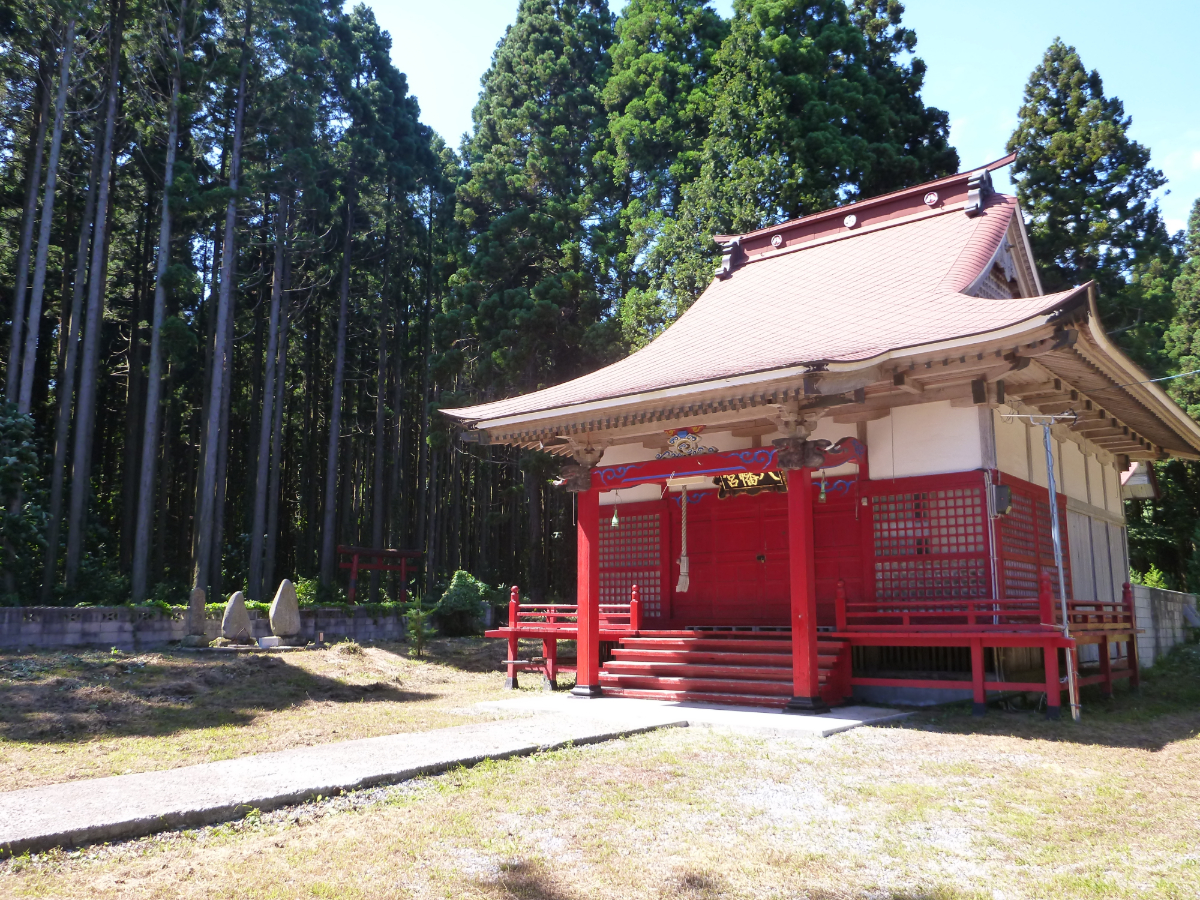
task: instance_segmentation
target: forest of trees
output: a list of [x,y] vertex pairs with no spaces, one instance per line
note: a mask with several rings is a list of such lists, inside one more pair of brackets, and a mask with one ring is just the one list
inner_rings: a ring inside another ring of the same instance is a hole
[[[558,465],[545,455],[461,444],[437,409],[540,388],[614,360],[658,334],[705,289],[714,264],[713,232],[747,230],[958,171],[946,113],[922,102],[923,66],[897,0],[737,0],[727,21],[702,0],[632,0],[616,11],[603,0],[522,0],[484,75],[471,131],[456,149],[428,128],[370,8],[312,0],[37,0],[27,5],[0,0],[0,298],[7,327],[0,444],[1,602],[22,605],[180,601],[192,586],[266,600],[281,577],[317,579],[324,600],[337,597],[337,544],[418,548],[427,556],[415,588],[428,597],[459,568],[541,597],[572,595],[575,542],[571,496],[549,487]],[[1031,77],[1010,148],[1047,290],[1095,277],[1113,333],[1154,375],[1200,369],[1200,210],[1186,238],[1168,234],[1153,198],[1165,181],[1128,132],[1129,118],[1071,47],[1056,41]],[[1164,500],[1136,509],[1134,562],[1174,586],[1200,586],[1200,552],[1193,555],[1200,477],[1191,464],[1163,465]],[[1183,405],[1200,414],[1200,379],[1172,381]],[[381,600],[395,585],[376,579],[369,595]]]

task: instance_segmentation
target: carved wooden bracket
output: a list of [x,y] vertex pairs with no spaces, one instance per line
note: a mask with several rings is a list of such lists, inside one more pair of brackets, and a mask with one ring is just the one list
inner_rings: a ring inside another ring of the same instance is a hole
[[773,445],[778,449],[777,462],[779,469],[792,470],[806,468],[822,468],[825,464],[825,450],[830,446],[830,442],[826,440],[810,441],[800,437],[791,437],[774,440]]
[[590,490],[592,486],[591,467],[579,465],[569,465],[563,467],[558,485],[573,493],[581,493]]

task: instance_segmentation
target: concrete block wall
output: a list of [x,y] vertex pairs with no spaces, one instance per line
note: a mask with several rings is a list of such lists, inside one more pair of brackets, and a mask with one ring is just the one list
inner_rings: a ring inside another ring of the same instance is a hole
[[1193,594],[1171,591],[1139,585],[1133,585],[1136,621],[1138,627],[1145,632],[1138,636],[1139,663],[1144,667],[1152,666],[1159,656],[1166,654],[1176,645],[1188,639],[1191,630],[1184,609],[1189,608],[1194,615],[1197,610],[1197,596]]
[[[132,651],[159,647],[181,639],[187,634],[184,611],[141,610],[124,607],[91,607],[87,608],[32,607],[28,608],[0,608],[0,650],[30,649],[111,648]],[[383,614],[361,609],[325,608],[301,608],[301,637],[310,641],[323,632],[327,642],[347,638],[363,643],[402,640],[405,634],[405,619],[398,613]],[[254,638],[269,636],[271,632],[267,613],[249,611]],[[206,633],[211,640],[220,635],[220,618],[211,617],[206,620]]]

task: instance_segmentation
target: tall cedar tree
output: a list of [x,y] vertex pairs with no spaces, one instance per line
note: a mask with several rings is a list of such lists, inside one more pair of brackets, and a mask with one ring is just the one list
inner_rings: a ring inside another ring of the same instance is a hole
[[612,336],[596,286],[596,267],[586,223],[594,206],[595,160],[605,121],[599,95],[607,75],[607,50],[613,39],[613,19],[604,0],[521,0],[516,19],[495,51],[474,115],[474,133],[464,147],[469,175],[458,193],[458,220],[470,235],[470,261],[454,275],[455,297],[465,337],[478,357],[477,384],[526,390],[581,373],[608,351]]
[[1099,72],[1086,70],[1075,48],[1055,39],[1027,83],[1017,126],[1007,147],[1017,155],[1012,169],[1019,199],[1029,218],[1029,237],[1045,291],[1052,292],[1092,280],[1098,285],[1100,310],[1107,330],[1145,367],[1161,375],[1168,363],[1162,352],[1164,333],[1173,313],[1169,286],[1176,267],[1174,250],[1153,194],[1166,183],[1162,173],[1150,165],[1150,150],[1129,137],[1130,121],[1119,98],[1105,96]]
[[[1130,505],[1129,536],[1131,567],[1144,574],[1153,568],[1161,572],[1168,586],[1176,589],[1200,591],[1200,490],[1200,467],[1196,463],[1174,460],[1156,465],[1156,473],[1162,496],[1157,500],[1132,501]],[[1184,261],[1173,288],[1176,311],[1165,337],[1166,350],[1175,373],[1190,373],[1200,369],[1200,200],[1196,200],[1191,211],[1183,245]],[[1200,419],[1200,375],[1189,374],[1170,381],[1169,393],[1193,418]]]
[[610,50],[611,72],[601,96],[608,113],[608,143],[602,158],[611,173],[605,229],[608,246],[605,256],[610,262],[609,282],[619,305],[624,340],[635,347],[645,342],[660,325],[643,258],[679,205],[682,189],[698,176],[712,105],[709,83],[716,54],[729,29],[707,0],[631,0],[616,22],[617,41]]
[[681,313],[709,283],[717,248],[710,238],[715,233],[748,231],[857,199],[893,190],[956,171],[959,157],[948,141],[948,114],[924,105],[920,95],[925,65],[909,55],[916,45],[915,33],[901,26],[902,5],[882,0],[736,0],[731,31],[717,55],[712,83],[713,115],[698,178],[686,187],[680,209],[651,253],[656,295],[664,322]]

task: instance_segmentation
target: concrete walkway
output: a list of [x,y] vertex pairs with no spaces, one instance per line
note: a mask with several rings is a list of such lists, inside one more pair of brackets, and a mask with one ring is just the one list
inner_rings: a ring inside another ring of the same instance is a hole
[[824,738],[865,725],[876,725],[904,719],[910,714],[887,708],[860,706],[838,707],[823,715],[791,714],[759,707],[605,697],[592,700],[580,700],[563,693],[548,693],[478,704],[481,708],[508,711],[540,712],[576,715],[585,714],[591,718],[617,723],[656,711],[662,715],[679,715],[689,726],[720,728],[738,732],[778,736],[807,736]]
[[160,771],[78,781],[0,793],[0,852],[17,853],[132,838],[171,829],[193,827],[239,818],[252,809],[267,810],[303,802],[314,797],[406,780],[492,759],[515,757],[574,744],[594,743],[661,728],[697,725],[752,732],[823,737],[855,727],[897,718],[895,711],[849,706],[826,716],[791,716],[774,711],[610,698],[579,700],[559,693],[481,704],[476,709],[526,713],[522,718],[336,743]]

